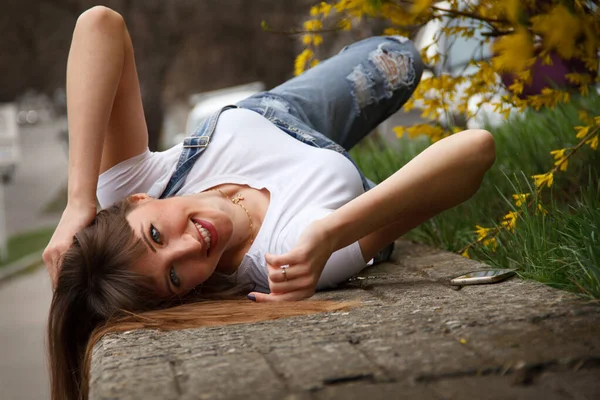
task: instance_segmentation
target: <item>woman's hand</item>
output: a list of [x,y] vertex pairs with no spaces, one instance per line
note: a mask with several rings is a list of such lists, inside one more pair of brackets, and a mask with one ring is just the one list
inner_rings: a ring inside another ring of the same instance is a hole
[[52,283],[53,288],[56,287],[62,256],[69,248],[72,244],[74,235],[79,231],[91,223],[96,214],[96,206],[70,206],[68,205],[63,212],[59,223],[50,241],[43,254],[43,260],[48,270]]
[[327,261],[333,252],[333,244],[326,232],[321,226],[320,221],[316,221],[307,227],[300,237],[296,245],[292,250],[285,254],[277,256],[270,254],[264,255],[267,262],[269,284],[271,293],[267,294],[255,292],[251,293],[255,298],[257,302],[290,301],[296,301],[311,297],[314,293],[319,279]]

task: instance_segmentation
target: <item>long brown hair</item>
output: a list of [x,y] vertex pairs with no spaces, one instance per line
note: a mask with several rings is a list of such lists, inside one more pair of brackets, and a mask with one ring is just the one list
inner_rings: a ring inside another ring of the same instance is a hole
[[304,301],[282,307],[276,304],[258,304],[239,299],[250,291],[251,287],[239,285],[216,274],[204,283],[201,291],[193,291],[187,296],[175,299],[160,299],[152,288],[149,278],[133,272],[128,267],[144,253],[144,245],[134,234],[125,217],[135,206],[126,198],[110,208],[100,211],[90,226],[86,227],[75,235],[73,244],[63,257],[60,274],[51,304],[48,325],[48,348],[52,399],[86,399],[88,392],[88,374],[93,346],[105,333],[147,328],[166,330],[183,329],[195,327],[249,322],[344,309],[353,304],[322,301]]

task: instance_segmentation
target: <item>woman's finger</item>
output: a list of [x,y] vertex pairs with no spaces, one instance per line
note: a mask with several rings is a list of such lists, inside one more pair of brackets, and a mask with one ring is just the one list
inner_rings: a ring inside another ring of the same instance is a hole
[[297,301],[305,299],[311,297],[315,292],[303,291],[295,291],[282,294],[278,294],[274,293],[268,294],[263,293],[255,292],[250,293],[249,296],[254,296],[256,302],[274,302],[293,301]]
[[282,255],[275,255],[268,253],[264,256],[267,263],[277,267],[284,265],[289,265],[298,263],[303,261],[303,257],[302,257],[301,253],[295,250],[289,252]]
[[294,279],[282,282],[274,282],[269,279],[269,288],[272,293],[282,293],[291,292],[299,290],[309,290],[317,285],[313,281],[312,277],[308,276],[303,276]]
[[267,263],[267,268],[268,278],[274,282],[283,282],[298,278],[306,275],[310,272],[310,268],[304,264],[299,264],[283,265],[279,267]]
[[51,280],[53,287],[55,287],[57,282],[58,268],[58,262],[60,255],[56,249],[46,249],[44,252],[42,257],[45,264]]
[[271,268],[268,268],[268,277],[270,281],[275,282],[285,282],[293,279],[299,276],[298,272],[298,268],[285,266],[285,268],[271,266]]

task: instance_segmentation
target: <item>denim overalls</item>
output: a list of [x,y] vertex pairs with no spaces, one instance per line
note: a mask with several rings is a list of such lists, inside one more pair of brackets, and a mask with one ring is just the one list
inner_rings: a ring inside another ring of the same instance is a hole
[[[424,69],[418,52],[410,41],[400,36],[382,37],[372,37],[347,46],[338,54],[300,75],[269,91],[256,94],[238,103],[237,107],[254,111],[262,115],[287,134],[308,145],[338,151],[352,161],[347,151],[374,129],[377,125],[399,109],[413,93]],[[225,110],[237,106],[226,106],[201,123],[190,137],[185,138],[181,155],[176,168],[160,198],[173,197],[181,188],[195,161],[209,144],[220,114]],[[359,171],[365,191],[375,186]]]
[[[202,122],[190,136],[185,138],[183,144],[183,149],[174,172],[171,177],[160,198],[168,198],[176,195],[183,185],[188,174],[197,159],[204,151],[209,144],[211,138],[214,133],[219,116],[224,111],[233,108],[237,108],[237,106],[230,105],[224,107]],[[264,115],[275,125],[292,137],[314,147],[330,149],[339,152],[348,158],[356,167],[360,174],[365,191],[376,185],[365,177],[346,151],[342,147],[323,135],[307,127],[302,127],[297,124],[291,124],[281,119],[276,116],[275,110],[267,107]]]
[[[345,47],[340,53],[300,75],[269,91],[256,94],[238,103],[237,107],[244,108],[259,113],[287,134],[308,145],[340,152],[354,163],[347,151],[377,126],[381,122],[394,113],[410,98],[420,79],[423,69],[423,64],[419,54],[410,41],[400,36],[372,37]],[[190,137],[185,138],[182,152],[174,172],[160,198],[173,197],[181,188],[195,161],[209,144],[221,112],[237,106],[226,106],[201,123]],[[393,249],[393,243],[376,256],[374,263],[388,259]],[[376,186],[359,171],[365,191]]]

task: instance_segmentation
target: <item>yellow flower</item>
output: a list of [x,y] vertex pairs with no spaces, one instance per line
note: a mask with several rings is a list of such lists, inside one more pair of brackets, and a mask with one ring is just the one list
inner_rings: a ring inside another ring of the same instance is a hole
[[519,213],[514,211],[509,211],[503,218],[501,225],[511,232],[515,232],[514,231],[516,227],[516,221],[519,215]]
[[425,10],[431,6],[432,0],[415,0],[410,10],[411,12],[415,14],[419,14],[423,12]]
[[495,251],[497,247],[497,241],[495,237],[490,237],[492,238],[485,239],[483,242],[484,246],[489,247],[491,247],[492,251]]
[[333,7],[332,5],[325,2],[322,2],[318,5],[312,6],[310,9],[310,15],[314,17],[320,15],[327,16]]
[[577,133],[576,136],[576,138],[582,139],[588,135],[590,128],[590,126],[575,126],[575,129]]
[[492,61],[494,68],[499,71],[509,71],[518,72],[523,70],[527,66],[527,62],[533,55],[533,42],[531,36],[527,30],[523,28],[517,28],[514,33],[500,37],[492,46],[493,50],[498,56],[494,57]]
[[517,95],[523,93],[524,87],[524,83],[518,80],[515,80],[513,84],[509,86],[509,90],[510,89],[512,93],[517,94]]
[[557,150],[555,150],[551,151],[550,154],[553,155],[555,160],[558,159],[563,158],[565,153],[567,149],[565,148]]
[[407,100],[407,101],[402,108],[402,110],[406,113],[407,113],[415,108],[414,99],[414,97],[411,98]]
[[582,30],[582,22],[577,16],[572,14],[565,6],[558,4],[547,14],[538,15],[531,18],[533,31],[539,34],[543,37],[543,44],[545,49],[555,49],[560,56],[565,59],[569,59],[574,56],[575,48],[576,50],[575,42]]
[[517,207],[520,207],[525,203],[527,199],[530,195],[529,193],[525,194],[514,194],[512,195],[513,199],[514,200]]
[[357,7],[357,0],[340,0],[335,4],[335,8],[338,13],[342,13],[341,12],[350,10]]
[[387,28],[383,31],[383,35],[390,36],[397,35],[401,35],[404,33],[398,29],[394,28]]
[[543,214],[543,215],[547,215],[548,213],[548,211],[543,207],[541,203],[538,203],[538,208],[539,212]]
[[596,135],[591,138],[584,143],[587,144],[594,150],[596,150],[598,146],[599,142],[599,138],[597,133]]
[[461,338],[460,337],[459,342],[464,345],[467,344],[467,340],[463,338]]
[[316,59],[313,59],[310,63],[311,68],[312,68],[319,64],[320,60],[319,60],[315,58]]
[[461,253],[461,257],[462,256],[466,258],[469,258],[470,260],[469,252],[468,254],[468,249],[464,251]]
[[322,22],[319,20],[309,20],[304,22],[303,26],[306,31],[317,31],[322,29]]
[[553,172],[549,172],[545,174],[540,174],[532,176],[532,177],[535,181],[535,183],[536,187],[541,188],[546,185],[547,187],[551,187],[553,183]]
[[414,23],[415,16],[409,12],[405,11],[404,8],[398,7],[397,5],[390,2],[384,2],[381,6],[381,15],[385,15],[386,19],[396,26],[405,27],[409,26]]
[[394,127],[393,130],[397,137],[400,138],[405,134],[406,128],[402,126],[396,126],[398,127]]
[[560,166],[560,170],[562,171],[566,171],[568,167],[568,161],[567,157],[565,157],[566,148],[562,148],[564,149],[550,151],[552,152],[549,153],[554,156],[555,161],[554,165],[556,166]]
[[476,231],[475,231],[478,236],[477,242],[478,241],[480,241],[486,238],[492,229],[493,228],[487,228],[476,225]]
[[[551,56],[549,52],[542,52],[542,54],[540,54],[540,57],[544,57],[543,58],[542,65],[547,65],[552,66],[553,64],[553,62]],[[542,55],[543,53],[543,56]]]
[[304,34],[302,37],[302,43],[305,45],[310,45],[312,41],[312,36],[309,34]]
[[343,19],[338,22],[338,26],[343,30],[349,30],[352,28],[352,24],[350,20],[348,19]]
[[314,46],[318,46],[323,43],[323,39],[322,35],[316,34],[315,34],[313,38],[313,42]]
[[570,94],[567,92],[559,90],[555,90],[550,88],[543,88],[541,94],[536,95],[532,95],[528,97],[528,101],[529,105],[537,110],[543,107],[554,108],[557,104],[561,103],[567,103],[570,99]]
[[440,140],[446,136],[444,131],[441,127],[428,124],[416,124],[412,126],[407,128],[406,127],[406,132],[410,138],[414,138],[423,135],[427,136],[431,138],[432,142],[435,142]]
[[586,124],[590,125],[591,123],[592,125],[593,121],[589,114],[585,111],[583,110],[579,110],[578,113],[579,119]]
[[564,76],[570,81],[568,82],[570,82],[576,85],[588,85],[592,82],[593,78],[588,74],[573,73],[569,73]]
[[320,5],[320,11],[322,15],[326,16],[329,14],[333,7],[332,5],[325,2],[321,2]]
[[555,166],[559,166],[560,171],[566,171],[568,167],[568,159],[565,157],[557,160],[554,164]]
[[589,93],[589,86],[587,85],[582,85],[579,87],[579,91],[582,96],[587,96]]
[[299,54],[296,58],[294,68],[294,72],[296,76],[301,74],[304,70],[308,61],[310,61],[313,57],[313,52],[309,49],[305,49],[304,51]]
[[504,2],[505,12],[507,17],[510,22],[516,23],[518,19],[520,11],[520,0],[505,0]]

